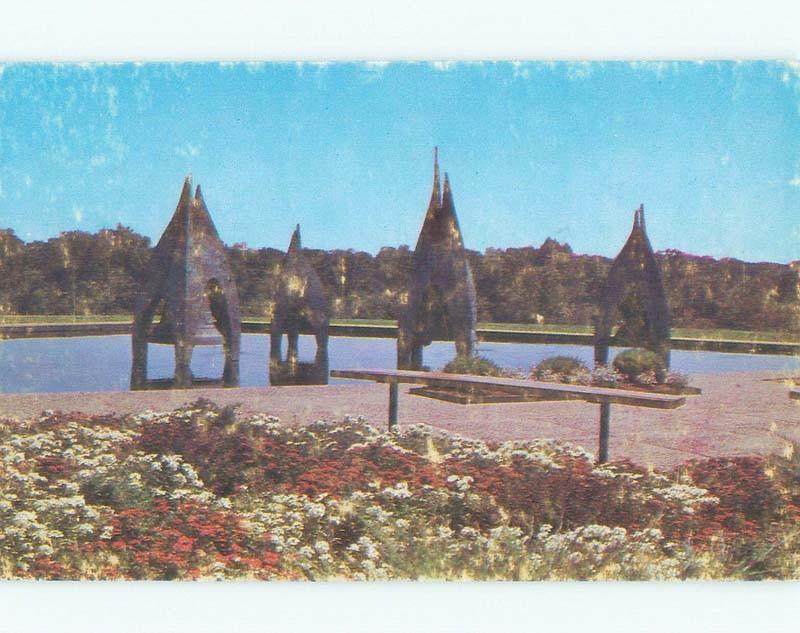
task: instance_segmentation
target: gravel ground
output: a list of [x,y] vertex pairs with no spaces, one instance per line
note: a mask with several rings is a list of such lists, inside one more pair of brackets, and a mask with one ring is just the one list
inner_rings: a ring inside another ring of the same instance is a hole
[[[800,442],[800,402],[789,400],[789,384],[778,374],[739,373],[692,376],[692,384],[703,389],[703,395],[687,397],[687,404],[679,409],[669,411],[612,405],[610,458],[629,458],[638,463],[663,468],[694,458],[770,453],[785,450],[791,441]],[[285,423],[302,424],[318,419],[340,419],[345,415],[363,415],[375,425],[387,424],[388,386],[366,383],[322,386],[176,390],[172,391],[29,394],[0,395],[0,414],[4,417],[26,417],[48,410],[99,413],[127,413],[148,410],[168,410],[205,396],[220,405],[239,404],[241,411],[261,411],[276,415]],[[400,425],[421,422],[466,436],[490,440],[549,438],[579,444],[594,453],[597,445],[599,406],[581,402],[554,402],[466,405],[453,404],[407,394],[408,387],[401,385]]]

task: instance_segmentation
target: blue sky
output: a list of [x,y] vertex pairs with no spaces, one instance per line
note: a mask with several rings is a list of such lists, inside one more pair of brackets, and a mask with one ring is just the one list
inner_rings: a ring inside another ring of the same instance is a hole
[[0,71],[0,227],[12,227],[24,240],[45,239],[72,228],[92,231],[122,223],[156,240],[173,213],[184,177],[190,173],[200,185],[223,241],[285,249],[295,223],[301,223],[306,247],[349,248],[376,252],[381,246],[414,245],[430,194],[432,147],[439,145],[441,168],[449,173],[467,248],[539,245],[547,236],[569,242],[577,252],[615,255],[630,230],[633,208],[644,202],[650,238],[657,250],[673,248],[697,254],[785,262],[800,259],[800,65],[779,63],[617,63],[255,64],[35,65],[5,64]]

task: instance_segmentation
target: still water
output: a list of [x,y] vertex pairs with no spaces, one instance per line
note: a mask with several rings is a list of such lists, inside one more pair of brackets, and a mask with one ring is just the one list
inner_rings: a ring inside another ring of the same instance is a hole
[[[128,390],[131,364],[131,345],[129,335],[114,336],[37,339],[14,339],[0,341],[0,393],[91,391]],[[732,354],[710,352],[672,351],[672,369],[687,373],[709,373],[763,371],[800,371],[800,356]],[[396,364],[396,343],[394,339],[334,337],[329,340],[330,369],[363,368],[394,368]],[[481,343],[478,352],[503,367],[526,370],[547,357],[558,355],[576,356],[591,365],[593,351],[590,346],[501,343]],[[240,363],[242,387],[264,386],[268,384],[267,362],[269,350],[269,335],[243,335]],[[195,376],[221,377],[223,362],[221,347],[197,347],[193,356],[192,369]],[[172,346],[149,345],[148,378],[172,377],[174,367]],[[440,368],[453,358],[455,352],[453,343],[434,343],[424,350],[424,364],[434,369]],[[313,336],[302,336],[300,342],[300,360],[312,361],[315,349]]]

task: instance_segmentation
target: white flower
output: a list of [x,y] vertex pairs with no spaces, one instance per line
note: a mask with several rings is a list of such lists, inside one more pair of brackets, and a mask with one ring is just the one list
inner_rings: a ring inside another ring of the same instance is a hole
[[413,496],[408,487],[407,482],[399,482],[393,487],[388,487],[383,490],[382,494],[391,498],[398,499],[404,499]]
[[358,541],[358,545],[368,559],[374,560],[378,558],[379,554],[376,543],[366,536],[361,536]]
[[13,523],[21,527],[26,527],[36,522],[37,516],[34,512],[28,511],[22,510],[24,511],[17,512],[12,519]]
[[54,549],[50,545],[46,544],[38,545],[37,552],[42,555],[49,556],[54,553]]
[[386,522],[390,518],[391,514],[387,512],[381,507],[376,505],[373,505],[365,509],[365,514],[372,517],[377,521],[381,523]]
[[438,538],[451,538],[453,535],[453,531],[449,527],[443,526],[439,526],[436,531]]
[[320,518],[324,515],[326,510],[325,505],[321,503],[317,503],[310,501],[306,501],[303,505],[303,509],[307,516],[316,519]]
[[576,565],[582,562],[584,557],[581,552],[573,552],[566,558],[571,564]]
[[465,476],[461,477],[453,474],[448,476],[446,481],[451,484],[455,487],[457,491],[461,492],[465,492],[471,487],[471,483],[475,480],[470,476]]

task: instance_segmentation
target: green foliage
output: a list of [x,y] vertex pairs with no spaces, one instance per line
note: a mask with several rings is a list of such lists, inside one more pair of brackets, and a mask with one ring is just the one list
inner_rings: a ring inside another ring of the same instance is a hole
[[[72,315],[131,314],[136,293],[146,277],[151,254],[149,239],[121,225],[93,233],[72,230],[45,241],[24,242],[10,230],[0,230],[0,315],[27,314]],[[541,323],[590,327],[611,261],[604,257],[574,254],[568,245],[548,239],[540,246],[467,252],[476,285],[479,321],[522,324]],[[788,265],[767,263],[752,264],[730,259],[717,260],[671,251],[657,255],[663,275],[674,326],[681,327],[800,332],[800,300],[797,293],[796,274]],[[413,254],[406,246],[382,248],[376,255],[352,250],[306,250],[307,257],[319,275],[329,299],[332,319],[396,319],[402,306]],[[270,317],[284,254],[281,250],[236,244],[227,250],[239,293],[243,315]],[[622,310],[630,317],[627,330],[641,328],[636,312],[626,302]]]
[[536,378],[540,378],[546,373],[555,374],[565,376],[575,376],[583,373],[587,373],[588,369],[584,362],[576,357],[568,356],[556,356],[545,359],[537,365],[534,372]]
[[654,374],[658,382],[663,382],[665,375],[665,368],[662,360],[657,354],[649,350],[639,348],[635,348],[621,352],[616,356],[613,362],[614,368],[629,380],[635,383],[641,375]]
[[501,377],[505,375],[504,371],[492,361],[482,356],[458,356],[445,365],[442,371],[449,373]]

